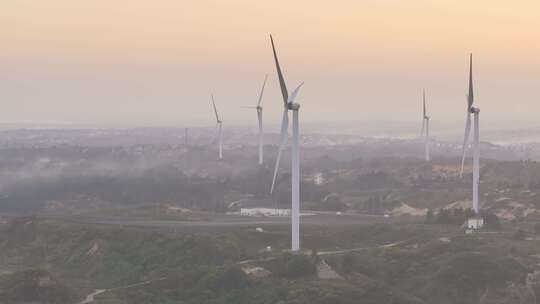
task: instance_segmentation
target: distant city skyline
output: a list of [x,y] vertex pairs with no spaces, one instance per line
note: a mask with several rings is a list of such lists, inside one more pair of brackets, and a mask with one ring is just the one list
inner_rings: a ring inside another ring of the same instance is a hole
[[[240,107],[256,102],[262,76],[269,74],[268,85],[263,102],[265,109],[265,124],[279,125],[281,108],[280,95],[267,34],[274,33],[287,82],[293,86],[305,80],[305,86],[299,101],[303,104],[302,120],[309,122],[335,121],[339,114],[344,121],[421,121],[422,91],[425,87],[435,137],[438,124],[464,122],[463,108],[466,102],[468,54],[474,52],[476,100],[482,110],[483,128],[490,128],[489,124],[532,125],[540,112],[540,31],[540,2],[524,0],[498,3],[486,0],[472,1],[381,0],[317,2],[302,0],[291,3],[286,1],[256,2],[244,0],[218,1],[116,1],[20,0],[0,4],[0,38],[3,48],[0,58],[0,121],[38,121],[110,126],[214,126],[210,97],[211,92],[219,100],[223,121],[229,125],[257,125],[252,112]],[[339,106],[344,106],[349,110],[342,113]]]

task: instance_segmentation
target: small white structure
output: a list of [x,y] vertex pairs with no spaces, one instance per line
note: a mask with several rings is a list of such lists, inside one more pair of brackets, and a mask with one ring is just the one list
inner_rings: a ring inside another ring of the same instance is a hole
[[265,208],[241,208],[240,213],[240,215],[245,216],[290,216],[291,212],[290,209]]
[[242,271],[248,276],[249,276],[253,278],[262,278],[271,275],[271,272],[261,267],[242,267]]
[[484,223],[484,218],[479,216],[473,216],[475,217],[468,218],[466,223],[467,229],[476,230],[480,229],[483,227]]
[[321,185],[325,183],[325,179],[322,172],[317,172],[313,177],[313,181],[315,185]]

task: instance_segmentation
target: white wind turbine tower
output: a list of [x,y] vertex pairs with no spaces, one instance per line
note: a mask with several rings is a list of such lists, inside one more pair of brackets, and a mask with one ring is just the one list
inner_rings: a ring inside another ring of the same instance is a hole
[[474,115],[473,156],[473,210],[477,216],[479,213],[479,160],[480,156],[479,145],[479,119],[480,109],[473,106],[474,102],[474,96],[472,72],[472,53],[470,56],[469,83],[469,90],[467,98],[467,106],[466,123],[462,154],[462,158],[460,176],[463,176],[465,157],[471,126],[471,115]]
[[292,236],[292,240],[291,247],[292,251],[298,251],[300,248],[300,240],[299,236],[300,224],[300,174],[299,151],[299,111],[300,105],[294,102],[297,95],[303,84],[302,82],[289,96],[284,78],[280,67],[273,40],[270,34],[271,43],[277,72],[284,103],[283,115],[281,127],[280,142],[274,172],[271,189],[271,193],[273,192],[282,151],[287,141],[288,133],[288,112],[290,109],[293,113],[292,142],[291,146],[292,174],[292,206],[291,210]]
[[263,165],[263,149],[264,141],[263,143],[264,138],[263,131],[263,107],[261,106],[262,98],[268,76],[269,75],[265,75],[265,76],[261,90],[259,96],[257,105],[254,107],[247,107],[249,108],[256,109],[257,113],[259,131],[258,136],[258,148],[259,162],[258,160],[259,165]]
[[421,137],[424,137],[425,151],[425,159],[426,161],[430,161],[430,151],[429,126],[430,118],[427,114],[426,109],[426,104],[425,89],[423,92],[423,113],[422,124]]
[[221,160],[223,158],[222,153],[222,121],[219,116],[218,113],[215,103],[214,99],[213,94],[211,96],[213,107],[215,113],[216,119],[216,129],[218,132],[218,142],[219,156],[219,160]]

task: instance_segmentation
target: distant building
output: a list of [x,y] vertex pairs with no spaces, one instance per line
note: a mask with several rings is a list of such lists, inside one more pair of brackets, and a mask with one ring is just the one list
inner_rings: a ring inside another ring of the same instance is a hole
[[290,209],[265,208],[241,208],[240,211],[240,215],[245,216],[290,216],[291,212]]
[[313,177],[313,181],[315,185],[323,185],[321,184],[325,183],[325,179],[323,173],[321,172],[317,172]]
[[479,216],[473,216],[475,217],[468,218],[466,223],[467,229],[476,230],[480,229],[483,227],[484,223],[484,218]]

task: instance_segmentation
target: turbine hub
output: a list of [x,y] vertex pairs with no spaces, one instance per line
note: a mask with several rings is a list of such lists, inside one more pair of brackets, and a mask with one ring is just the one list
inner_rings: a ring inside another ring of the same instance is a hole
[[469,111],[470,111],[471,114],[479,113],[480,111],[480,109],[475,107],[471,107]]
[[293,103],[289,103],[287,106],[288,109],[291,110],[297,110],[295,111],[299,110],[300,106],[300,104],[292,102]]

